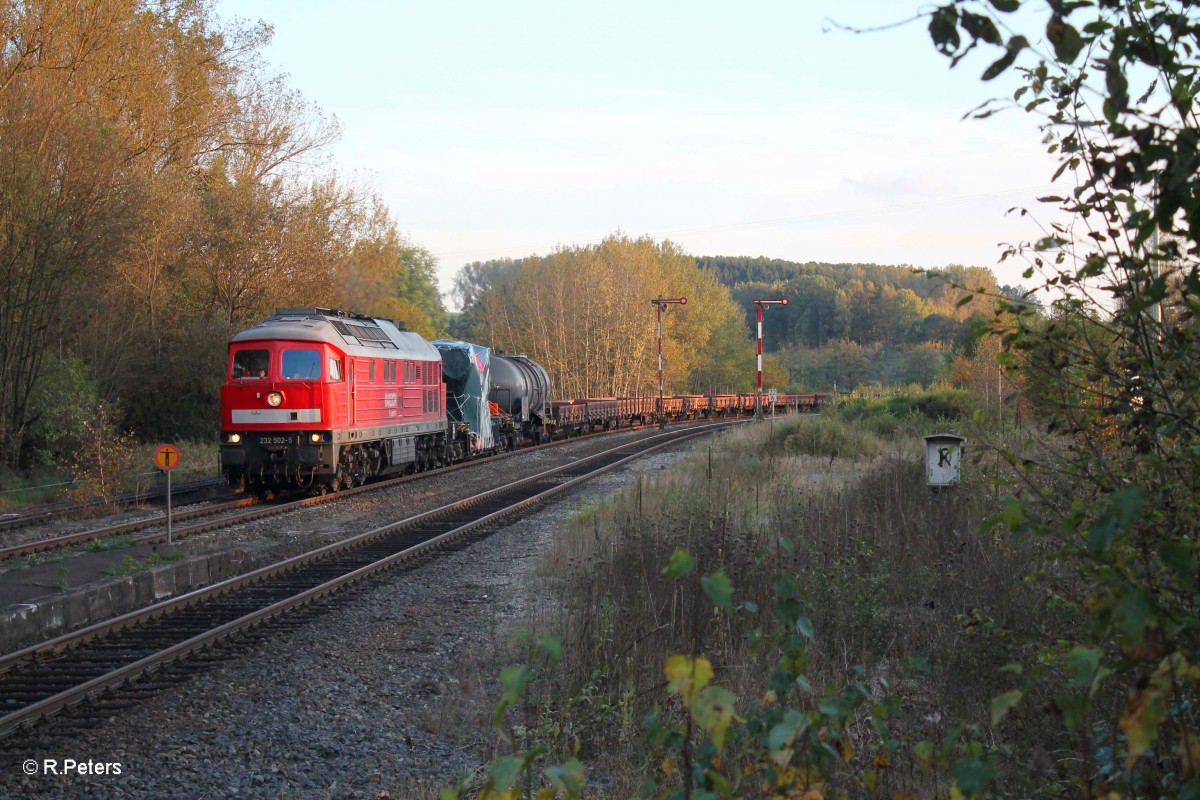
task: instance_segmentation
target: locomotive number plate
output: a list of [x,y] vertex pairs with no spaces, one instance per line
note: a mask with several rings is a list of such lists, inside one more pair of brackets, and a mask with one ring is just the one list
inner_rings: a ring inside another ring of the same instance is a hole
[[259,439],[260,444],[273,445],[285,445],[291,443],[291,438],[282,436],[266,436]]

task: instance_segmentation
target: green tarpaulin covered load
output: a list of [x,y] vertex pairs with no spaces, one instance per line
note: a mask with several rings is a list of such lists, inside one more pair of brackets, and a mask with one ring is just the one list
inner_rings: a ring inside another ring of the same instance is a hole
[[441,353],[443,364],[443,378],[447,388],[447,414],[450,422],[465,422],[470,429],[473,450],[484,450],[492,448],[494,444],[493,430],[488,398],[488,388],[490,384],[490,349],[482,346],[458,341],[437,340],[432,343]]

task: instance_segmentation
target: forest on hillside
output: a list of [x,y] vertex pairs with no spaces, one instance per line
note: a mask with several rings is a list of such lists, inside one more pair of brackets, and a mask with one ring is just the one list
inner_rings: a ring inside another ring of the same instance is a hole
[[[566,386],[617,394],[647,391],[653,380],[653,296],[692,296],[701,284],[716,327],[699,335],[691,321],[704,310],[690,298],[688,307],[672,307],[664,328],[664,350],[669,367],[666,380],[672,392],[749,391],[755,384],[755,299],[789,298],[789,305],[763,307],[764,385],[799,391],[851,390],[863,386],[930,386],[940,381],[962,386],[978,384],[994,395],[996,342],[980,338],[996,301],[963,302],[970,297],[1005,298],[1015,304],[1027,304],[1021,287],[999,286],[988,268],[951,266],[937,271],[870,264],[797,263],[775,259],[709,256],[694,258],[694,268],[681,266],[664,282],[648,266],[663,257],[688,259],[670,242],[635,241],[618,234],[593,247],[563,249],[550,256],[475,262],[460,270],[455,289],[464,310],[451,327],[458,336],[526,352],[555,366]],[[588,331],[589,341],[622,342],[629,352],[605,362],[604,350],[585,344],[572,350],[573,330]],[[610,364],[610,379],[596,380],[598,364]],[[633,371],[615,376],[619,363],[633,364]],[[553,296],[527,287],[556,286]]]
[[982,321],[990,317],[991,305],[960,302],[971,296],[1008,296],[1015,302],[1023,301],[1021,287],[999,287],[991,269],[955,266],[929,272],[901,265],[800,263],[760,258],[698,257],[698,266],[715,274],[743,310],[749,327],[755,321],[754,299],[788,297],[787,307],[765,307],[763,328],[764,350],[776,353],[789,371],[792,387],[812,391],[850,390],[864,385],[928,387],[949,377],[948,370],[955,357],[970,359],[978,353]]
[[428,336],[442,332],[444,317],[429,253],[405,240],[377,196],[338,175],[327,154],[339,127],[267,68],[260,55],[271,36],[270,26],[220,21],[203,0],[98,0],[85,5],[57,2],[5,3],[0,11],[7,44],[0,53],[0,469],[28,469],[70,460],[90,440],[128,430],[143,438],[212,438],[217,426],[217,399],[228,338],[283,305],[341,306],[402,320]]

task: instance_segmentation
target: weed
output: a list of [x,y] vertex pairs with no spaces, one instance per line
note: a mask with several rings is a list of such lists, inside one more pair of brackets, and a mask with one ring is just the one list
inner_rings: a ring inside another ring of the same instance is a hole
[[64,553],[60,552],[43,552],[41,553],[34,553],[15,560],[6,566],[6,571],[14,571],[62,561],[68,556]]
[[58,567],[54,572],[54,581],[29,581],[24,584],[30,587],[42,587],[48,589],[58,589],[62,594],[71,589],[71,582],[68,578],[66,565],[65,564]]
[[141,564],[132,556],[126,554],[120,564],[109,567],[103,570],[102,574],[109,576],[132,574],[143,568]]
[[125,535],[123,536],[107,537],[90,541],[85,545],[83,549],[88,552],[103,552],[111,550],[120,549],[131,546],[137,542],[137,538],[131,535]]
[[0,481],[0,512],[53,502],[59,499],[63,486],[63,478],[53,475],[37,475],[23,478],[7,478]]
[[[119,493],[139,491],[162,480],[163,473],[152,468],[154,452],[158,444],[137,445],[125,436],[93,429],[91,445],[69,472],[73,475],[78,471],[77,480],[70,480],[61,474],[43,473],[22,477],[0,476],[0,512],[64,500],[65,495],[84,502],[99,499],[111,502]],[[217,446],[210,442],[176,442],[181,454],[179,467],[172,474],[174,484],[215,476],[218,461]]]
[[104,569],[103,574],[107,576],[127,575],[143,571],[165,563],[175,562],[187,558],[187,552],[181,548],[173,548],[162,553],[154,552],[147,554],[144,558],[138,559],[131,555],[124,556],[120,564]]

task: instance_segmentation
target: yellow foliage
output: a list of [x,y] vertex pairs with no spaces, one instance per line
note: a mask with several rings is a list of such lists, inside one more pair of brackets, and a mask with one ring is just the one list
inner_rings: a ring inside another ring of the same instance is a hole
[[1179,748],[1179,753],[1181,764],[1181,775],[1186,782],[1200,776],[1200,737],[1195,730],[1186,730],[1182,733]]
[[1129,752],[1127,762],[1130,767],[1153,745],[1158,733],[1158,726],[1164,716],[1163,697],[1157,692],[1149,689],[1130,693],[1126,712],[1121,718],[1119,724],[1127,739]]
[[673,305],[662,316],[665,390],[670,394],[685,385],[704,357],[715,333],[741,313],[726,288],[674,244],[616,234],[593,246],[562,248],[549,256],[523,259],[510,279],[482,294],[477,303],[481,328],[470,334],[508,352],[524,352],[541,364],[559,381],[554,394],[561,397],[635,396],[652,394],[657,388],[656,311],[651,299],[687,297],[687,305]]
[[517,788],[511,788],[501,792],[491,789],[484,790],[479,796],[479,800],[520,800],[520,790]]
[[669,682],[668,689],[680,695],[686,704],[690,707],[697,693],[705,687],[711,679],[713,675],[711,664],[708,660],[702,657],[694,659],[684,655],[674,655],[667,659],[664,671]]

